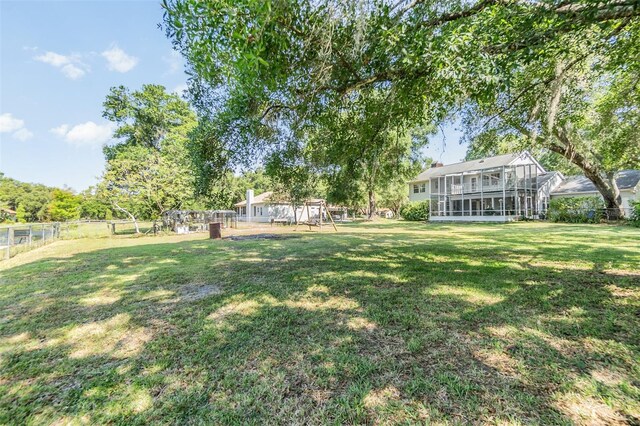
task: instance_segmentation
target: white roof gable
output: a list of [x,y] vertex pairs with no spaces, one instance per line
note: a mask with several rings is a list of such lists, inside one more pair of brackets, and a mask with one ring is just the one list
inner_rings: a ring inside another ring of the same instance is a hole
[[416,182],[425,181],[435,177],[439,177],[451,174],[456,174],[494,168],[511,165],[532,164],[536,165],[541,173],[546,172],[542,166],[526,151],[519,153],[514,153],[456,163],[440,167],[433,167],[424,171],[415,178],[412,182]]

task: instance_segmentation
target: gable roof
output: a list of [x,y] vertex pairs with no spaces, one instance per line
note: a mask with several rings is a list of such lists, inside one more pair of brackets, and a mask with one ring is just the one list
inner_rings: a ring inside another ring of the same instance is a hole
[[[583,193],[589,193],[598,192],[598,191],[594,184],[586,177],[582,175],[570,177],[551,192],[552,194]],[[640,181],[640,170],[624,170],[616,173],[616,182],[620,190],[632,189],[636,187]]]
[[[260,194],[254,197],[252,201],[252,204],[258,204],[268,202],[273,193],[272,191],[268,191]],[[236,207],[242,207],[247,205],[247,202],[248,201],[244,200],[233,205]]]
[[539,189],[541,187],[553,178],[558,175],[560,175],[563,179],[564,177],[560,172],[556,171],[551,171],[541,174],[540,173],[537,177],[537,185]]
[[539,165],[528,152],[525,151],[521,153],[513,153],[456,163],[440,167],[433,167],[426,170],[419,174],[412,182],[416,182],[428,180],[432,178],[452,174],[468,172],[478,170],[494,168],[510,165],[521,156],[526,155],[537,165]]

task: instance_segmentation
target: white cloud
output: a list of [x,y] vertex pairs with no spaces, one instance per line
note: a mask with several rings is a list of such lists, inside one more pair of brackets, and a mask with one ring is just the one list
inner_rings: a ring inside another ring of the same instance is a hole
[[37,56],[33,59],[35,59],[42,62],[47,63],[55,67],[60,67],[71,62],[70,58],[64,55],[49,51],[42,55]]
[[34,57],[35,60],[48,64],[56,68],[60,69],[65,76],[73,80],[79,79],[85,75],[89,67],[81,61],[79,55],[63,55],[49,51],[44,54]]
[[24,120],[19,119],[14,117],[11,113],[5,113],[0,115],[0,133],[11,133],[13,138],[21,141],[25,141],[33,137],[33,133],[27,129],[24,125]]
[[14,132],[14,131],[18,130],[24,126],[24,121],[20,119],[15,118],[11,113],[5,113],[0,116],[0,133]]
[[73,80],[80,78],[85,75],[86,72],[82,69],[72,64],[67,64],[62,67],[61,70],[64,75]]
[[117,45],[113,45],[111,48],[102,52],[101,55],[107,60],[108,64],[107,65],[109,70],[118,72],[123,73],[128,72],[136,66],[138,62],[138,58],[129,55],[117,46]]
[[164,62],[168,64],[169,68],[166,74],[174,74],[181,70],[183,63],[182,58],[179,52],[172,50],[168,56],[163,56],[162,59]]
[[25,141],[33,137],[33,133],[27,129],[25,128],[21,128],[12,134],[13,137],[21,141]]
[[92,121],[88,121],[88,122],[76,125],[72,127],[66,124],[50,129],[50,132],[62,137],[67,143],[77,146],[100,146],[112,139],[114,127],[112,123],[97,124]]
[[69,125],[65,124],[62,125],[55,128],[50,129],[50,131],[60,137],[64,137],[68,131],[69,129]]

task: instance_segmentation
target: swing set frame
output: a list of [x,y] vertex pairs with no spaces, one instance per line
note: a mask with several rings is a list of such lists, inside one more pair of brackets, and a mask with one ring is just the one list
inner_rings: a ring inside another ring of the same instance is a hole
[[[309,200],[305,201],[303,207],[303,211],[306,210],[307,214],[307,221],[300,221],[300,218],[296,217],[296,224],[295,231],[297,231],[299,225],[306,225],[309,227],[309,231],[312,231],[312,227],[317,226],[321,232],[323,228],[323,208],[326,213],[328,220],[326,223],[327,225],[331,224],[336,232],[338,231],[335,223],[324,199],[317,199],[313,200]],[[310,207],[319,207],[319,219],[316,221],[312,221],[310,213]],[[300,215],[302,217],[302,211]]]

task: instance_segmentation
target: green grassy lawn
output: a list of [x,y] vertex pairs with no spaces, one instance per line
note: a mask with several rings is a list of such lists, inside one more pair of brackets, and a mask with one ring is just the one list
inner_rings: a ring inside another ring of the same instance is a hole
[[340,227],[340,233],[285,232],[282,239],[209,241],[204,235],[89,239],[58,242],[0,263],[0,424],[88,423],[419,424],[507,423],[512,424],[640,424],[640,231],[629,227],[521,223],[502,225],[429,225],[386,221]]

